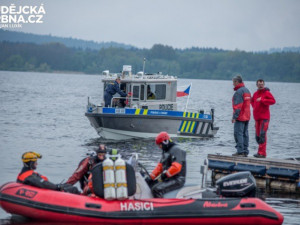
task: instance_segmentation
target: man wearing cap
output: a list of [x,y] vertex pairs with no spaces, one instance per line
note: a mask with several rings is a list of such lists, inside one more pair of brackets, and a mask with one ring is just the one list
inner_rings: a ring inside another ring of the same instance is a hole
[[119,93],[121,97],[125,97],[128,95],[125,92],[120,89],[120,83],[121,81],[119,76],[114,82],[115,83],[111,83],[107,84],[106,88],[105,89],[104,99],[105,101],[105,107],[110,107],[111,105],[111,101],[114,94]]
[[80,183],[81,188],[83,191],[88,182],[88,178],[90,173],[90,171],[93,167],[95,165],[98,163],[103,161],[107,152],[106,150],[106,146],[104,144],[100,144],[98,148],[95,151],[97,155],[95,156],[90,156],[85,158],[79,163],[78,167],[75,171],[70,177],[67,181],[66,183],[73,185],[79,181]]
[[79,192],[77,188],[72,186],[68,184],[55,184],[49,181],[48,182],[48,178],[34,171],[37,167],[37,159],[42,157],[43,156],[38,153],[34,152],[26,152],[22,155],[23,167],[17,178],[17,182],[41,188],[49,189],[59,191],[69,192],[72,193],[79,194]]

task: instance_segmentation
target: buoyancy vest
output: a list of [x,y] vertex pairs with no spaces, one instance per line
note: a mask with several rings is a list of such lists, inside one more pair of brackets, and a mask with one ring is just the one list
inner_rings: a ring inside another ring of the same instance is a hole
[[35,170],[28,170],[24,172],[19,174],[17,178],[17,182],[21,183],[25,183],[24,182],[28,177],[33,175],[34,174],[35,174],[40,177],[46,181],[48,181],[48,178],[45,176],[43,176],[35,172],[33,171]]

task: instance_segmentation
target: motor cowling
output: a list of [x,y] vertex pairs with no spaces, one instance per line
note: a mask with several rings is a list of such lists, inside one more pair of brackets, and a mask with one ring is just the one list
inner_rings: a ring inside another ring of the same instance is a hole
[[226,176],[220,179],[216,182],[217,188],[217,194],[218,194],[225,197],[254,197],[256,192],[256,183],[255,179],[252,174],[248,171],[244,172],[240,172]]

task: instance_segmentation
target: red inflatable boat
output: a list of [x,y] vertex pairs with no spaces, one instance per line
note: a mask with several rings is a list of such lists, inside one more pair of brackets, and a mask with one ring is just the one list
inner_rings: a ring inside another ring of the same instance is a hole
[[283,216],[278,212],[264,202],[257,198],[222,198],[200,199],[141,199],[139,200],[109,201],[99,198],[72,194],[42,189],[18,183],[7,183],[0,188],[0,202],[1,206],[6,212],[23,216],[41,221],[48,221],[85,223],[89,222],[121,224],[221,224],[249,224],[253,225],[264,224],[282,224],[283,220]]

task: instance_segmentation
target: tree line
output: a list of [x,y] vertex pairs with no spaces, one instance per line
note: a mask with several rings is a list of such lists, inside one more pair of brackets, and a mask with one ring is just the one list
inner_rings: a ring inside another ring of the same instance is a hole
[[213,48],[201,48],[175,49],[169,46],[158,44],[149,49],[144,49],[132,48],[128,49],[113,47],[105,48],[98,50],[71,48],[59,43],[47,43],[43,44],[25,43],[16,43],[5,41],[0,42],[0,70],[21,71],[37,71],[44,72],[63,71],[80,72],[90,74],[99,74],[104,70],[109,70],[112,72],[120,72],[122,65],[132,65],[134,72],[142,71],[144,58],[146,58],[145,72],[151,73],[160,72],[167,74],[174,75],[180,78],[215,79],[221,79],[225,80],[230,79],[237,73],[242,74],[243,78],[247,80],[255,80],[259,78],[263,78],[269,81],[300,82],[300,53],[295,52],[259,53],[248,52],[236,50],[230,51]]
[[28,33],[13,31],[8,30],[0,29],[0,42],[3,41],[18,42],[27,43],[31,43],[40,44],[58,42],[56,43],[61,43],[68,47],[72,47],[84,49],[88,49],[87,48],[95,50],[99,50],[103,48],[114,47],[118,47],[128,49],[135,46],[114,42],[99,42],[83,40],[69,37],[62,37],[52,36],[51,34],[47,35],[43,35]]

